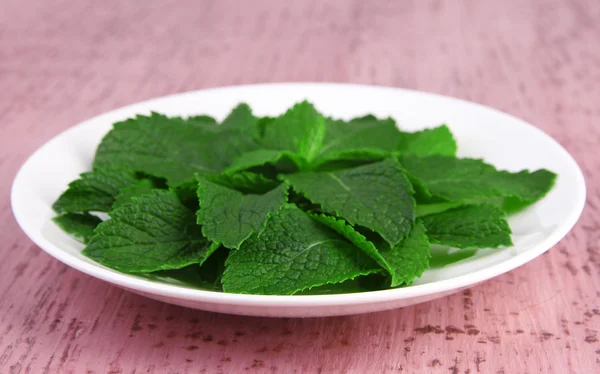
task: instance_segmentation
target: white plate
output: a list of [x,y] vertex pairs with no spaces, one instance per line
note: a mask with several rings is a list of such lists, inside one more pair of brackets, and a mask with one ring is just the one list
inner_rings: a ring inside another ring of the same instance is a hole
[[[569,232],[581,214],[585,199],[585,183],[581,170],[571,156],[554,140],[536,128],[514,117],[480,105],[437,95],[392,88],[339,84],[298,84],[294,83],[239,86],[205,90],[164,97],[124,107],[86,121],[62,133],[44,145],[27,160],[18,173],[13,184],[11,199],[15,217],[26,234],[47,253],[66,264],[85,273],[154,299],[198,309],[244,315],[290,317],[306,317],[340,315],[370,312],[402,307],[434,299],[463,289],[511,270],[535,258],[553,246]],[[323,114],[348,118],[369,113],[393,117],[404,130],[416,130],[446,123],[457,138],[460,157],[481,157],[499,168],[512,170],[547,168],[559,174],[555,187],[544,199],[520,214],[510,218],[515,246],[500,250],[480,249],[474,256],[448,266],[429,270],[410,287],[366,293],[314,296],[265,296],[219,293],[154,282],[123,274],[99,265],[80,254],[83,246],[62,232],[50,219],[54,216],[51,205],[71,180],[76,179],[80,173],[89,170],[98,143],[114,122],[139,114],[155,111],[171,115],[187,115],[207,113],[221,120],[240,100],[249,103],[257,115],[276,115],[302,99],[309,99]]]

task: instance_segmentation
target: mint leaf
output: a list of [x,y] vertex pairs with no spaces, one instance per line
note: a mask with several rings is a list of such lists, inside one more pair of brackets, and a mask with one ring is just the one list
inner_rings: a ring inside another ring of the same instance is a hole
[[391,287],[396,287],[402,284],[409,284],[416,278],[421,276],[424,271],[429,267],[429,262],[430,254],[429,249],[430,245],[423,224],[419,221],[417,221],[407,237],[402,242],[392,248],[385,242],[376,245],[343,220],[320,214],[312,217],[319,222],[329,227],[344,237],[372,258],[390,274],[390,283]]
[[78,214],[80,213],[65,213],[53,218],[53,221],[65,232],[80,242],[87,243],[94,234],[94,229],[103,221],[99,218],[88,213]]
[[321,205],[324,211],[344,219],[351,224],[363,226],[381,235],[392,247],[397,245],[409,233],[415,218],[415,202],[412,196],[412,187],[397,162],[391,159],[350,169],[327,172],[306,172],[288,175],[283,178],[292,186],[294,190],[303,194],[312,202]]
[[[113,269],[168,283],[220,291],[257,294],[325,294],[382,289],[410,284],[427,269],[473,255],[477,249],[512,245],[506,214],[520,211],[546,195],[558,176],[547,170],[513,172],[501,171],[479,159],[456,159],[457,145],[447,125],[415,132],[402,132],[392,119],[368,115],[345,121],[322,116],[310,102],[302,101],[277,117],[255,117],[247,103],[239,103],[220,124],[211,116],[169,117],[154,112],[116,123],[98,147],[91,172],[80,175],[52,206],[59,215],[53,220],[69,234],[87,243],[83,254]],[[88,212],[107,211],[111,219],[103,222]]]
[[420,157],[404,156],[400,158],[402,164],[410,175],[434,197],[449,201],[454,201],[474,199],[485,199],[501,197],[513,197],[530,204],[542,198],[552,187],[556,178],[556,174],[544,169],[531,172],[526,170],[516,173],[495,170],[496,168],[477,159],[459,159],[451,157],[437,156]]
[[287,188],[284,184],[262,195],[249,194],[245,195],[238,191],[198,178],[198,193],[200,208],[197,213],[197,223],[201,225],[204,236],[213,241],[221,243],[228,248],[237,248],[253,233],[260,233],[271,215],[275,214],[286,203],[287,195]]
[[462,249],[457,251],[450,247],[439,246],[431,247],[431,251],[430,268],[440,268],[448,265],[453,264],[471,257],[477,253],[478,249]]
[[378,151],[374,150],[365,150],[364,155],[360,149],[352,152],[344,154],[341,159],[333,159],[323,160],[312,167],[312,170],[317,171],[333,171],[341,169],[353,168],[369,164],[380,161],[387,157],[387,155],[379,154],[378,156]]
[[156,188],[156,187],[153,181],[149,179],[142,179],[134,183],[121,189],[117,196],[115,197],[115,201],[110,209],[115,209],[131,201],[131,197],[137,197],[147,193]]
[[535,201],[529,201],[520,199],[517,197],[507,197],[502,200],[499,204],[506,213],[510,215],[517,213],[521,211],[533,203]]
[[177,269],[193,264],[202,264],[218,246],[203,237],[200,226],[196,225],[195,215],[181,203],[174,190],[154,190],[153,192],[136,198],[109,213],[111,218],[98,226],[90,242],[82,253],[92,259],[108,267],[127,273],[152,272],[160,270]]
[[416,278],[420,277],[429,266],[430,252],[430,243],[424,226],[421,220],[416,220],[414,227],[406,238],[399,244],[391,248],[380,246],[380,253],[386,260],[394,271],[392,278],[392,287],[404,284],[408,285]]
[[511,235],[511,230],[506,220],[505,214],[499,207],[489,204],[481,205],[469,205],[437,214],[425,216],[421,218],[427,230],[427,234],[431,243],[460,248],[496,248],[502,246],[508,246],[512,245]]
[[225,267],[225,261],[230,251],[223,247],[221,247],[208,257],[208,259],[201,265],[191,265],[180,269],[168,270],[163,270],[150,273],[138,273],[137,276],[153,281],[194,288],[220,292],[222,292],[222,286],[220,281]]
[[298,292],[294,295],[322,295],[343,294],[365,292],[371,291],[373,290],[364,286],[360,280],[366,276],[362,276],[357,278],[345,281],[341,283],[331,284],[327,284]]
[[238,250],[232,251],[226,262],[226,267],[222,280],[224,291],[237,293],[289,295],[301,291],[326,284],[340,283],[358,276],[379,272],[379,267],[370,258],[332,230],[320,224],[293,205],[287,205],[276,215],[269,220],[265,229],[260,235],[254,235],[244,242]]
[[216,120],[212,117],[207,115],[194,115],[196,116],[191,116],[185,119],[181,119],[184,121],[208,128],[216,128],[216,124],[217,124]]
[[244,171],[229,173],[225,172],[220,174],[208,174],[204,175],[204,178],[209,181],[245,193],[251,193],[260,194],[265,193],[277,187],[280,183],[279,181],[270,179],[259,173]]
[[196,211],[199,207],[199,203],[197,193],[198,183],[195,175],[193,178],[185,181],[179,184],[173,189],[177,195],[181,203],[190,210]]
[[276,117],[264,116],[266,117],[261,117],[257,118],[257,124],[259,136],[259,139],[263,137],[266,131],[266,128],[271,121]]
[[253,151],[245,153],[233,159],[231,163],[225,172],[229,174],[234,173],[269,164],[274,166],[277,171],[286,173],[298,171],[306,166],[307,162],[301,157],[291,152],[271,149],[258,149]]
[[317,165],[321,165],[329,162],[342,161],[344,160],[349,161],[358,161],[363,164],[372,161],[378,161],[388,157],[390,154],[390,152],[375,148],[352,148],[354,149],[341,150],[336,152],[332,152],[328,155],[322,157],[317,161]]
[[417,204],[416,209],[416,216],[418,217],[444,212],[451,209],[457,208],[465,204],[463,201],[456,201],[452,202],[445,202],[425,204]]
[[398,147],[398,151],[403,154],[411,154],[417,156],[439,155],[448,156],[455,156],[457,151],[457,144],[450,130],[445,124],[438,127],[410,133],[405,131],[401,134]]
[[103,139],[97,150],[94,162],[94,168],[128,166],[137,171],[158,177],[166,178],[169,184],[173,186],[188,180],[196,173],[219,173],[227,167],[233,158],[258,147],[252,137],[237,129],[227,129],[220,131],[214,131],[190,122],[167,117],[153,112],[151,116],[141,116],[116,123],[113,128]]
[[122,188],[129,186],[137,182],[136,176],[134,172],[126,168],[99,168],[92,172],[82,173],[79,179],[70,183],[68,188],[57,200],[52,206],[55,212],[59,213],[74,212],[87,212],[92,211],[103,212],[107,212],[111,209],[116,197]]
[[326,131],[324,118],[316,110],[311,103],[304,101],[295,105],[284,114],[268,122],[265,127],[265,132],[262,140],[262,144],[265,148],[272,149],[290,151],[310,162],[317,157],[320,151]]
[[241,103],[233,109],[229,115],[225,118],[219,127],[220,130],[235,129],[239,130],[250,135],[255,138],[259,138],[259,129],[257,123],[257,118],[253,116],[251,108],[245,103]]
[[367,238],[357,231],[343,219],[339,219],[335,217],[324,214],[311,214],[311,217],[320,223],[330,228],[342,236],[362,250],[386,270],[391,274],[394,272],[385,259],[380,253],[373,243],[368,240]]
[[346,159],[357,160],[380,159],[385,157],[397,148],[400,134],[394,122],[391,118],[380,120],[371,116],[354,119],[348,122],[330,119],[326,122],[327,128],[324,142],[320,154],[318,163],[323,163],[332,160]]

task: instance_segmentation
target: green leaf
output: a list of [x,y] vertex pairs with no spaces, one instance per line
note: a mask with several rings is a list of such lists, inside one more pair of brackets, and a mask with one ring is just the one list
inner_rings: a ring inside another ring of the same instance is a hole
[[452,209],[457,208],[465,204],[463,201],[456,201],[452,202],[447,202],[424,204],[417,204],[416,209],[416,216],[419,217],[443,212]]
[[239,172],[227,173],[226,172],[219,174],[208,174],[204,175],[204,178],[209,181],[245,193],[251,193],[260,194],[265,193],[277,187],[281,181],[270,179],[259,173],[244,171]]
[[194,115],[182,120],[184,121],[195,124],[200,126],[204,126],[206,128],[211,128],[216,129],[216,124],[217,124],[216,120],[212,117],[207,115]]
[[344,237],[372,258],[390,274],[390,287],[396,287],[403,284],[409,284],[416,278],[421,276],[424,271],[429,267],[429,262],[430,254],[429,249],[430,245],[423,224],[417,220],[413,228],[409,234],[402,242],[392,248],[386,242],[374,243],[357,231],[343,220],[321,214],[312,216],[317,221],[329,227]]
[[195,215],[181,203],[175,191],[171,190],[156,190],[151,193],[132,199],[132,201],[109,213],[111,218],[98,226],[88,246],[84,249],[83,254],[104,265],[122,272],[134,273],[183,268],[192,264],[202,264],[218,246],[203,237],[200,226],[196,225]]
[[457,144],[450,130],[446,125],[444,125],[431,129],[426,129],[421,131],[409,133],[410,132],[403,132],[400,137],[398,151],[403,154],[411,154],[417,156],[439,155],[448,156],[455,156],[457,151]]
[[388,122],[395,123],[391,118],[379,121],[374,115],[368,115],[366,116],[353,118],[349,121],[327,117],[326,120],[326,131],[324,141],[324,146],[329,144],[329,147],[334,146],[334,147],[341,144],[346,143],[350,140],[354,141],[356,140],[352,135],[346,139],[346,136],[362,129],[371,127],[375,125],[379,122]]
[[116,197],[111,209],[115,209],[125,204],[130,202],[132,197],[137,197],[147,193],[156,188],[156,187],[153,181],[149,179],[142,179],[132,184],[123,188],[122,188]]
[[97,150],[94,162],[94,168],[128,166],[137,171],[158,177],[166,178],[169,184],[173,186],[188,180],[196,173],[218,173],[225,169],[234,158],[246,152],[256,149],[258,146],[251,136],[238,129],[227,129],[220,131],[214,131],[190,122],[170,118],[153,112],[151,116],[141,116],[116,123],[113,128],[103,139]]
[[251,108],[245,103],[241,103],[234,108],[231,112],[223,121],[219,127],[220,130],[231,129],[236,129],[248,134],[255,138],[259,138],[259,129],[257,125],[257,118],[253,116]]
[[481,205],[469,205],[437,214],[425,216],[421,218],[426,228],[429,239],[431,243],[443,245],[458,248],[496,248],[502,246],[512,246],[511,234],[511,230],[506,220],[506,216],[503,210],[495,205],[487,204]]
[[523,200],[517,197],[506,197],[499,203],[504,211],[509,215],[517,213],[523,210],[529,206],[534,202],[532,201]]
[[284,114],[274,119],[266,124],[262,144],[265,148],[272,149],[289,151],[301,157],[310,162],[318,156],[325,136],[326,127],[324,118],[316,110],[311,103],[304,101],[295,105]]
[[437,245],[431,247],[430,268],[441,268],[448,265],[453,264],[466,259],[472,257],[477,254],[478,249],[459,249],[457,250],[453,248]]
[[198,183],[195,175],[194,177],[179,184],[173,188],[182,204],[189,209],[195,211],[199,208],[199,203],[197,193]]
[[338,160],[342,159],[351,160],[378,160],[386,157],[397,148],[400,135],[394,121],[390,118],[380,120],[371,116],[354,119],[348,122],[329,119],[327,122],[327,130],[325,138],[320,154],[318,162],[320,164],[333,160]]
[[53,205],[53,209],[58,213],[73,212],[87,212],[91,211],[104,212],[108,212],[111,208],[120,190],[137,182],[136,174],[127,168],[99,168],[94,171],[81,174],[79,179],[70,183],[68,188],[57,200]]
[[372,289],[366,287],[362,284],[361,279],[369,276],[362,276],[357,278],[345,281],[341,283],[331,284],[327,284],[298,292],[294,295],[321,295],[344,294],[352,293],[367,292],[372,291]]
[[232,251],[226,262],[226,268],[222,280],[224,291],[236,293],[289,295],[301,291],[326,284],[333,284],[380,271],[379,266],[361,251],[332,230],[320,224],[293,205],[288,205],[269,220],[265,229],[260,235],[254,235],[244,242],[238,250]]
[[423,182],[417,178],[405,171],[405,174],[409,180],[415,192],[414,195],[417,204],[429,204],[441,202],[446,202],[448,201],[438,198],[434,198]]
[[[359,151],[355,153],[348,153],[343,156],[347,158],[338,159],[326,160],[313,166],[312,171],[334,171],[336,170],[353,168],[374,163],[383,160],[387,156],[376,157],[375,153],[367,150],[367,154],[365,158],[361,157]],[[357,159],[351,159],[356,155]]]
[[276,117],[264,116],[266,117],[261,117],[257,118],[257,125],[259,134],[259,138],[261,138],[265,135],[266,128],[269,124]]
[[388,248],[383,246],[379,246],[381,255],[384,257],[394,271],[391,287],[403,284],[408,285],[416,278],[420,277],[429,266],[430,252],[430,243],[424,225],[420,220],[416,220],[414,227],[406,238],[399,244],[392,248]]
[[225,172],[229,174],[250,169],[256,167],[268,164],[273,165],[278,172],[286,172],[284,173],[294,172],[299,170],[307,165],[306,161],[301,157],[291,152],[271,149],[260,149],[245,153],[233,159],[231,163]]
[[320,223],[330,228],[342,236],[362,250],[386,270],[391,274],[394,272],[385,259],[380,253],[373,243],[347,223],[345,220],[324,214],[311,214],[311,217]]
[[200,208],[197,213],[197,223],[201,225],[204,236],[213,241],[221,243],[228,248],[237,248],[253,233],[260,233],[265,226],[270,216],[278,212],[286,202],[287,196],[287,186],[281,185],[275,189],[262,195],[244,194],[238,191],[198,178],[198,193]]
[[208,257],[208,259],[201,265],[192,265],[179,269],[158,271],[150,273],[139,273],[135,275],[152,281],[166,283],[181,286],[213,291],[222,292],[222,286],[220,281],[225,267],[225,261],[230,251],[223,247],[221,247]]
[[283,178],[292,186],[294,190],[303,194],[312,202],[321,205],[324,211],[344,219],[351,224],[363,226],[381,235],[392,247],[398,245],[403,238],[409,233],[415,218],[415,202],[412,196],[413,191],[409,181],[396,161],[388,159],[383,161],[350,169],[327,172],[306,172],[288,175]]
[[83,243],[87,243],[94,234],[94,229],[103,221],[99,218],[88,213],[65,213],[53,218],[53,221],[65,232],[77,240]]
[[353,149],[355,150],[342,151],[337,153],[331,157],[326,157],[318,159],[313,165],[312,170],[319,171],[329,171],[356,167],[380,161],[390,156],[390,152],[373,149]]
[[356,149],[351,149],[339,151],[328,156],[320,158],[316,163],[317,167],[323,164],[334,162],[345,161],[351,161],[355,163],[364,164],[374,161],[379,161],[390,156],[390,152],[378,149],[372,148],[354,148]]
[[530,204],[542,198],[552,187],[556,178],[556,174],[544,169],[533,172],[525,170],[513,174],[507,171],[499,171],[494,167],[478,159],[459,159],[451,157],[437,156],[420,157],[404,156],[400,158],[402,164],[410,175],[434,197],[449,201],[514,197]]

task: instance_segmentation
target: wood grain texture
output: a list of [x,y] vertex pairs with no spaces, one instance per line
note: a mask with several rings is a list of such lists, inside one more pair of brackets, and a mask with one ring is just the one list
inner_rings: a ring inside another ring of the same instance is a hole
[[[596,150],[600,143],[600,1],[594,0],[328,1],[90,1],[0,0],[0,174],[2,178],[0,208],[0,373],[318,373],[591,373],[600,371],[600,159]],[[151,301],[74,271],[43,253],[20,231],[12,216],[9,203],[10,182],[26,157],[51,137],[84,119],[138,100],[194,89],[243,83],[281,81],[319,81],[354,82],[411,88],[450,95],[489,105],[527,120],[551,135],[571,152],[584,170],[589,193],[583,217],[571,233],[546,254],[518,269],[459,294],[408,308],[366,315],[321,319],[260,319],[205,313]]]

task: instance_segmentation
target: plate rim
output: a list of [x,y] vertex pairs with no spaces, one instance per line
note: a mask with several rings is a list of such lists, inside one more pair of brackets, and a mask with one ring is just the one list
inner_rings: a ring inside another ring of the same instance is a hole
[[[27,237],[46,253],[64,264],[92,277],[126,288],[150,294],[214,304],[269,307],[310,307],[370,304],[421,297],[456,290],[475,285],[515,269],[529,262],[552,248],[570,232],[579,219],[584,209],[587,191],[583,172],[574,158],[559,142],[537,127],[513,115],[479,103],[436,93],[388,86],[349,83],[309,82],[278,82],[223,86],[182,92],[152,98],[115,108],[89,118],[73,125],[49,139],[28,156],[15,175],[10,192],[11,208],[18,224]],[[91,121],[97,121],[116,112],[130,110],[137,106],[151,105],[156,101],[177,99],[181,97],[200,93],[209,94],[216,91],[253,88],[257,89],[277,86],[313,86],[362,89],[374,89],[420,96],[426,96],[470,105],[493,112],[532,130],[539,136],[551,142],[571,166],[576,176],[573,207],[570,212],[551,234],[539,243],[526,251],[504,261],[467,274],[444,280],[401,288],[355,293],[320,295],[261,295],[228,293],[196,289],[169,284],[156,282],[109,270],[95,264],[85,262],[65,252],[28,226],[20,213],[17,187],[21,184],[25,173],[35,156],[42,152],[60,138]]]

